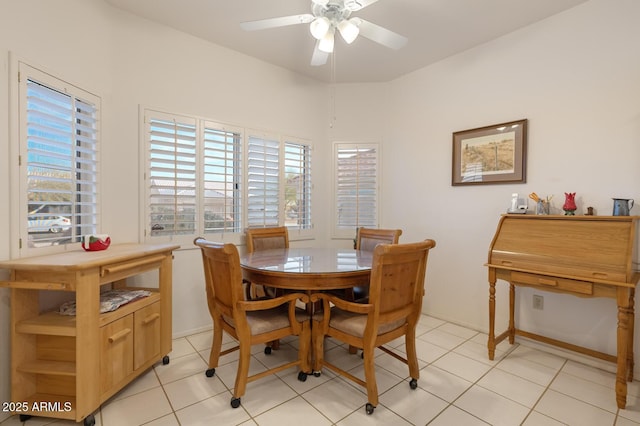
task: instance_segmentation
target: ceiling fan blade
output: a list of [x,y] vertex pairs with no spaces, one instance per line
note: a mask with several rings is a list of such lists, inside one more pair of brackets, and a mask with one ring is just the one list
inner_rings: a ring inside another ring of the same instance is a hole
[[301,15],[296,15],[265,19],[261,20],[244,22],[239,25],[246,31],[251,31],[267,29],[298,24],[303,24],[312,22],[315,18],[312,14],[299,14]]
[[344,4],[346,8],[353,12],[353,11],[357,11],[362,9],[378,1],[379,0],[344,0]]
[[329,53],[324,52],[319,49],[319,45],[320,41],[319,39],[316,43],[312,57],[311,61],[311,65],[314,66],[319,66],[323,65],[327,62],[329,55]]
[[385,46],[396,50],[401,48],[408,42],[407,38],[390,30],[387,29],[360,18],[353,18],[360,31],[359,35],[369,39]]

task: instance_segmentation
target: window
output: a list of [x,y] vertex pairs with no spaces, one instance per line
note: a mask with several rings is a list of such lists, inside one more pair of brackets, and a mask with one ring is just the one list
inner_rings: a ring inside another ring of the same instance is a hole
[[149,171],[148,176],[149,208],[148,216],[150,236],[177,235],[194,235],[196,230],[196,125],[195,120],[184,117],[175,117],[158,113],[147,121],[149,140]]
[[[18,141],[20,184],[14,188],[23,188],[15,199],[19,199],[20,234],[19,241],[20,251],[27,253],[33,249],[56,246],[63,249],[67,244],[80,242],[82,235],[98,233],[100,223],[98,195],[99,167],[99,153],[98,149],[100,98],[19,61],[18,70],[19,135]],[[27,235],[26,246],[23,232]]]
[[203,142],[204,148],[204,169],[203,173],[204,191],[203,195],[204,213],[204,233],[214,233],[239,232],[241,228],[241,180],[242,164],[241,159],[242,133],[237,129],[231,129],[221,124],[210,122],[205,122]]
[[379,154],[378,145],[372,144],[334,143],[334,236],[354,238],[356,228],[363,226],[368,227],[378,227],[378,208],[379,190],[378,186]]
[[247,227],[253,227],[279,226],[280,222],[280,161],[280,141],[272,137],[250,135],[248,139],[247,168],[247,186],[248,190],[247,197]]
[[296,142],[286,142],[284,147],[285,153],[284,165],[285,171],[285,198],[284,211],[285,215],[284,219],[285,225],[292,229],[297,229],[302,230],[311,228],[311,150],[310,145]]
[[187,244],[197,235],[217,234],[213,239],[241,243],[240,236],[246,227],[257,227],[287,225],[290,229],[305,230],[311,229],[311,145],[300,141],[282,142],[280,136],[264,135],[208,120],[144,109],[145,165],[145,221],[143,225],[145,238],[161,238]]

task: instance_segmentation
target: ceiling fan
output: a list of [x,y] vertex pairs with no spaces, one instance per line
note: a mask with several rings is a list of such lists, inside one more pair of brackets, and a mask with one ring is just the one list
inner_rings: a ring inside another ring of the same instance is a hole
[[309,24],[310,32],[317,41],[311,61],[311,65],[318,66],[326,63],[329,55],[334,50],[334,39],[336,28],[345,41],[350,44],[360,35],[384,46],[394,49],[399,49],[407,43],[407,38],[394,32],[358,17],[351,17],[352,13],[372,4],[379,0],[312,0],[312,13],[272,18],[241,23],[241,28],[247,31],[259,30],[299,24]]

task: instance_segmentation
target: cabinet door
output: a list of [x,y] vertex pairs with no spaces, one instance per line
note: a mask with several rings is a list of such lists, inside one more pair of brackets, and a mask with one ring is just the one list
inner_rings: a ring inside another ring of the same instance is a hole
[[102,393],[107,391],[127,377],[133,370],[133,340],[134,334],[133,319],[133,315],[128,315],[102,327],[100,331],[101,335],[101,389]]
[[160,314],[160,302],[156,302],[144,308],[140,309],[134,313],[134,320],[135,340],[134,349],[135,353],[134,362],[134,369],[138,369],[150,360],[159,358],[160,354],[160,331],[161,327]]

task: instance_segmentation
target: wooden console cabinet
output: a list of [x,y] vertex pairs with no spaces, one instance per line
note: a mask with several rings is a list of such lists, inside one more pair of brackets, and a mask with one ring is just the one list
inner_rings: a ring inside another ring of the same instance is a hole
[[[635,266],[638,216],[588,216],[502,215],[490,247],[488,263],[489,297],[489,330],[488,345],[489,359],[493,359],[496,345],[506,338],[513,345],[515,334],[616,363],[617,367],[616,384],[616,401],[618,407],[624,409],[626,404],[627,384],[633,377],[634,302],[635,292],[640,276]],[[514,317],[516,286],[523,286],[582,297],[604,297],[617,300],[617,354],[612,355],[553,339],[516,328]],[[497,278],[510,282],[508,330],[495,336],[495,287]]]
[[[106,400],[159,360],[167,363],[172,341],[172,252],[180,247],[176,245],[155,245],[116,244],[103,251],[87,252],[81,250],[11,261],[0,262],[0,269],[11,270],[10,280],[0,282],[0,286],[11,288],[11,403],[20,417],[39,416],[84,421],[85,425],[92,425],[95,421],[93,413]],[[157,285],[147,289],[152,295],[131,302],[111,312],[100,313],[100,287],[107,284],[115,288],[127,288],[127,278],[153,270],[157,271]],[[76,316],[67,316],[40,308],[42,291],[74,292],[76,304]]]

